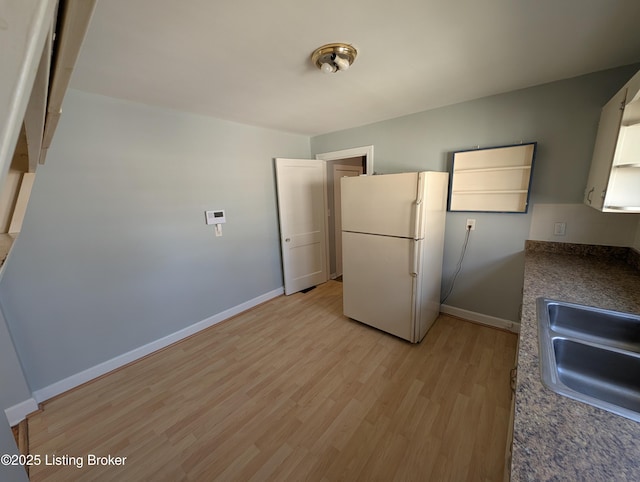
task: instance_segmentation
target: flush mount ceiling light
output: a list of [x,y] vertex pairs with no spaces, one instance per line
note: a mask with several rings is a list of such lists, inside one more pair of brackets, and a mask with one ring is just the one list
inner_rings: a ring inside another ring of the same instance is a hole
[[351,45],[340,43],[332,43],[320,47],[313,52],[311,58],[313,63],[324,73],[332,73],[347,70],[354,61],[357,55],[357,50]]

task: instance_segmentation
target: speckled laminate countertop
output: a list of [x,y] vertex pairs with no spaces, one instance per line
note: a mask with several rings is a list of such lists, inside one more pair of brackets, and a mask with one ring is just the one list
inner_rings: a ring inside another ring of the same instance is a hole
[[622,255],[618,249],[589,251],[588,247],[576,248],[580,255],[571,254],[557,243],[546,247],[541,243],[528,242],[527,246],[521,327],[519,347],[511,476],[511,481],[640,481],[640,423],[625,418],[557,394],[543,386],[540,377],[538,358],[538,339],[535,300],[539,297],[544,297],[640,314],[640,271],[632,264],[637,262],[637,256]]

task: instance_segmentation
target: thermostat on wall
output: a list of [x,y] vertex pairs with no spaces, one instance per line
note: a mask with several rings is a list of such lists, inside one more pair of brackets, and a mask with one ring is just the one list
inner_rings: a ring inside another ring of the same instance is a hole
[[225,210],[213,210],[211,211],[205,211],[205,217],[207,225],[217,224],[221,224],[226,223]]

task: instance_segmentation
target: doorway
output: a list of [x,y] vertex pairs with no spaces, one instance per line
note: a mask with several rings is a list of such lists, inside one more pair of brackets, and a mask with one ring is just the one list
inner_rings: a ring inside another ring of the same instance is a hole
[[342,248],[340,224],[341,197],[339,191],[340,177],[347,176],[373,173],[373,145],[318,154],[315,159],[325,160],[327,168],[327,205],[328,227],[328,253],[331,279],[339,278],[342,274]]
[[360,157],[346,159],[327,162],[327,176],[328,180],[327,184],[329,207],[328,205],[329,228],[329,246],[330,275],[331,279],[339,278],[342,274],[342,262],[341,199],[341,177],[347,177],[358,176],[364,174],[364,158]]

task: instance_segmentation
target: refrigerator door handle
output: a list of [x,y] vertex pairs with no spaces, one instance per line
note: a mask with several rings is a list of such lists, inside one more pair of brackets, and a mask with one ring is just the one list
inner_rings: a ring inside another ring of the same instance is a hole
[[423,191],[424,191],[423,187],[425,179],[424,178],[424,173],[418,173],[417,197],[416,201],[416,205],[418,206],[422,204],[423,200]]
[[413,245],[411,261],[411,270],[410,275],[413,277],[417,277],[419,269],[418,267],[419,253],[418,251],[419,247],[419,243],[420,239],[413,239]]
[[425,173],[419,173],[418,176],[417,192],[417,196],[415,204],[415,210],[413,223],[414,239],[421,239],[423,236],[422,214],[423,210],[423,197],[424,193]]

